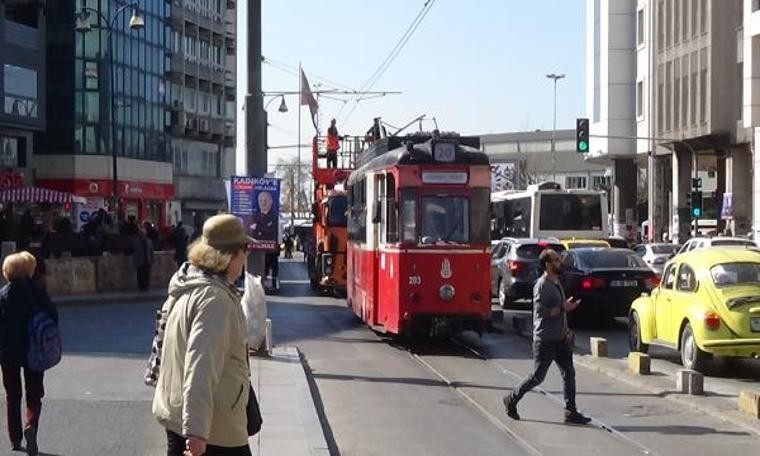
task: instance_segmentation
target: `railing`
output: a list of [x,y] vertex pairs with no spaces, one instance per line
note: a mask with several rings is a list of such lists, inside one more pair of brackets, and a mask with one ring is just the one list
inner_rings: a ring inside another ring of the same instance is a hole
[[[340,146],[337,152],[337,169],[351,170],[355,169],[357,155],[363,151],[368,145],[364,137],[354,136],[343,136],[339,143]],[[315,169],[328,169],[327,163],[326,136],[315,136],[313,142],[313,149]]]

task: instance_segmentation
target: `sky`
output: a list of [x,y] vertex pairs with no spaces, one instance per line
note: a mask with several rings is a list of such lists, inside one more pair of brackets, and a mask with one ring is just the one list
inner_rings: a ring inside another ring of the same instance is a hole
[[[401,126],[422,114],[435,117],[441,130],[470,134],[500,133],[552,128],[553,85],[547,73],[563,73],[567,76],[557,84],[557,128],[574,128],[575,120],[585,112],[584,82],[585,62],[585,0],[435,0],[431,8],[405,46],[372,89],[403,92],[356,103],[350,96],[347,103],[320,97],[320,126],[325,132],[330,118],[337,117],[340,134],[361,135],[370,127],[373,117],[379,116],[392,125]],[[300,62],[314,90],[335,88],[336,84],[314,88],[320,77],[359,90],[389,54],[423,7],[425,0],[262,0],[262,54],[277,64],[263,64],[263,86],[265,92],[298,91],[298,79],[294,72],[282,71],[282,64],[296,69]],[[298,144],[298,100],[296,96],[287,96],[288,113],[278,113],[279,98],[269,103],[269,147]],[[307,108],[303,106],[301,143],[308,143],[315,132]],[[296,149],[270,149],[269,163],[295,156]],[[433,122],[422,124],[426,129],[433,130]],[[305,161],[309,151],[301,150]]]

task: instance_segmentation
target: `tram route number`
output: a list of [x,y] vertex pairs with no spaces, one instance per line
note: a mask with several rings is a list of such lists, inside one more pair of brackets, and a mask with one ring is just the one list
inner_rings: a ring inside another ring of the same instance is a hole
[[422,281],[421,276],[409,276],[409,285],[421,285]]

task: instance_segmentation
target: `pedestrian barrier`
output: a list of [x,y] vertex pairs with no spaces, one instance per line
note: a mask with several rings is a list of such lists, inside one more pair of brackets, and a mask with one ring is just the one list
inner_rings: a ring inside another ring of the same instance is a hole
[[756,419],[760,419],[760,391],[741,390],[738,399],[738,407],[739,411],[751,416]]
[[646,354],[638,352],[630,352],[628,356],[628,366],[629,370],[636,374],[641,375],[649,375],[651,372],[651,358]]
[[591,355],[594,357],[608,357],[608,347],[606,338],[594,337],[590,337],[590,343]]
[[676,384],[677,391],[682,394],[695,395],[704,395],[704,378],[702,374],[693,370],[685,369],[677,371]]

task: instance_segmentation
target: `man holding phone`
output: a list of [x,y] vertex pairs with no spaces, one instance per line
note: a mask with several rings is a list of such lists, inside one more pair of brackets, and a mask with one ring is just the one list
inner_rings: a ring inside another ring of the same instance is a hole
[[517,403],[530,390],[542,383],[552,362],[556,362],[563,377],[565,405],[565,423],[586,425],[592,420],[577,411],[575,400],[575,372],[573,364],[573,334],[568,327],[567,314],[578,307],[581,301],[571,297],[566,299],[559,277],[563,269],[561,257],[554,250],[546,249],[539,256],[539,261],[544,273],[537,281],[534,287],[533,312],[534,329],[533,340],[534,371],[508,396],[503,399],[507,415],[516,420],[520,419],[517,409]]

